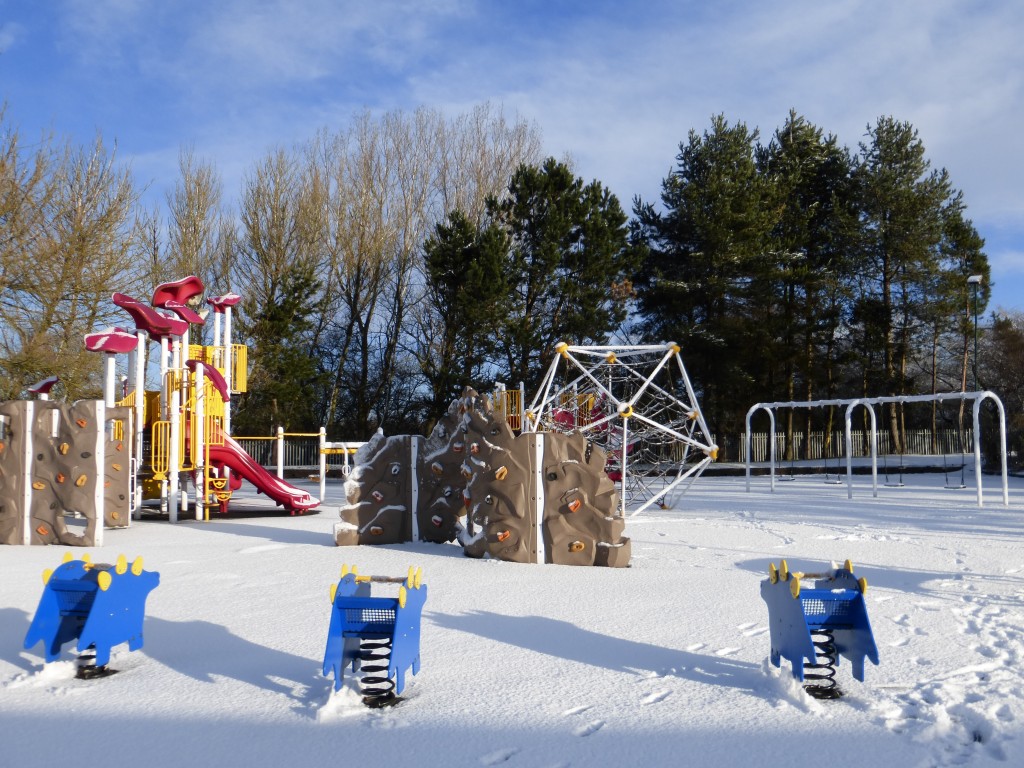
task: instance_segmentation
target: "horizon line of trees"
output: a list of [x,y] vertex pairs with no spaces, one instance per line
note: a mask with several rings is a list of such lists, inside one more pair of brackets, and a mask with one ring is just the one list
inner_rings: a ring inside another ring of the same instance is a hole
[[[57,372],[67,398],[96,397],[102,390],[100,356],[83,351],[82,335],[126,320],[108,298],[115,291],[146,297],[158,283],[195,273],[211,291],[241,294],[235,340],[250,345],[249,391],[235,407],[235,432],[310,431],[325,425],[331,435],[362,440],[381,427],[390,433],[428,430],[465,385],[487,390],[498,380],[534,391],[559,340],[582,344],[676,341],[725,457],[736,453],[746,411],[754,402],[968,390],[975,317],[984,314],[992,287],[983,240],[966,214],[966,204],[945,170],[932,168],[915,128],[890,117],[880,117],[853,151],[793,111],[765,144],[756,130],[718,114],[703,133],[691,130],[662,186],[659,203],[634,198],[630,217],[606,186],[578,178],[569,161],[543,157],[538,127],[485,104],[451,119],[434,110],[356,115],[346,128],[321,131],[300,146],[271,150],[248,169],[236,207],[228,206],[216,165],[182,149],[177,182],[162,206],[144,207],[141,189],[99,135],[92,146],[61,145],[48,138],[26,145],[0,108],[0,399],[17,398],[30,383]],[[983,342],[979,383],[1003,396],[1019,435],[1023,403],[1013,350],[1024,345],[1021,316],[993,314]],[[925,414],[892,408],[886,415],[895,446],[909,426],[938,426],[954,417],[937,407]],[[829,427],[820,414],[798,413],[783,426],[789,433]],[[976,295],[969,275],[983,276]]]

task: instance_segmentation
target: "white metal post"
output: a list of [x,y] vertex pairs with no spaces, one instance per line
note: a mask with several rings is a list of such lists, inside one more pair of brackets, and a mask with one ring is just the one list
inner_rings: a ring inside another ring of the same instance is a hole
[[[105,404],[101,401],[95,401],[96,442],[94,451],[95,471],[94,505],[95,521],[95,529],[94,538],[95,546],[100,547],[104,545],[105,515],[105,463],[106,425]],[[114,355],[107,355],[112,359]]]
[[411,534],[413,542],[420,542],[420,537],[418,523],[418,493],[419,489],[418,470],[418,462],[419,444],[422,437],[413,434],[410,438],[410,498]]
[[[167,498],[169,519],[171,523],[178,523],[179,483],[179,472],[182,458],[180,454],[181,428],[181,387],[168,387],[170,399],[169,409],[170,433],[170,442],[168,454],[168,461],[169,465]],[[173,351],[174,357],[173,366],[174,370],[180,370],[178,359],[180,355],[180,341],[173,343]]]
[[277,429],[276,439],[277,451],[277,476],[280,480],[284,478],[284,428],[280,426]]
[[326,476],[327,470],[326,449],[326,429],[322,426],[319,431],[319,490],[321,503],[324,500],[326,491]]
[[22,462],[23,471],[22,478],[22,544],[27,546],[31,544],[31,517],[32,495],[32,472],[34,448],[33,442],[35,411],[33,401],[26,401],[25,416]]
[[203,363],[197,361],[194,377],[195,407],[192,416],[194,423],[192,431],[193,441],[192,451],[196,458],[194,462],[195,492],[195,520],[200,521],[205,520],[205,507],[207,488],[205,472],[205,392],[204,369]]
[[113,407],[115,403],[116,375],[116,365],[115,354],[110,352],[105,352],[105,375],[104,404],[108,407]]
[[[137,341],[134,360],[135,364],[134,375],[135,381],[134,428],[135,437],[134,460],[137,478],[139,469],[143,458],[143,447],[145,423],[144,415],[145,401],[145,375],[146,355],[148,348],[148,336],[144,331],[136,329]],[[142,499],[142,483],[136,483],[134,512],[137,518],[141,517]]]
[[543,533],[543,527],[545,503],[543,462],[544,458],[544,445],[545,437],[543,433],[533,433],[530,438],[533,444],[534,458],[534,472],[533,485],[536,493],[532,499],[536,522],[536,562],[543,565],[546,561],[546,550]]

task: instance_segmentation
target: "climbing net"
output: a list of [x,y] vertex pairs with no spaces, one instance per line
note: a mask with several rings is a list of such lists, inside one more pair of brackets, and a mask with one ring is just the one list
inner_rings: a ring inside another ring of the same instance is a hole
[[632,514],[638,514],[657,502],[663,509],[671,505],[674,495],[684,493],[717,455],[717,446],[713,443],[676,344],[635,346],[571,346],[563,342],[556,346],[557,354],[524,416],[524,431],[580,432],[605,451],[608,458],[606,472],[619,483],[623,516],[627,503],[640,505]]

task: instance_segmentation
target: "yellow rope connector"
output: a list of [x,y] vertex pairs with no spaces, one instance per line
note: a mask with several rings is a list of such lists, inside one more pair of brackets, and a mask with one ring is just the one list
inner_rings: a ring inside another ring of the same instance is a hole
[[609,353],[605,359],[608,364],[614,364],[618,361],[615,353]]
[[668,350],[675,354],[679,354],[681,350],[680,346],[674,342],[670,342],[665,346]]
[[568,358],[568,344],[564,342],[559,342],[555,347],[555,351],[559,354],[564,358]]
[[620,406],[619,411],[619,415],[624,419],[629,419],[633,414],[633,410],[631,405],[625,404],[624,406]]

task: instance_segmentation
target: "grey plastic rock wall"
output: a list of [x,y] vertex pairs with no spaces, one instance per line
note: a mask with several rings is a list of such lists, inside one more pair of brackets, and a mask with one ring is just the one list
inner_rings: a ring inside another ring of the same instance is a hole
[[378,433],[357,453],[354,470],[345,484],[346,502],[339,511],[341,522],[335,526],[335,543],[340,546],[360,544],[394,544],[412,540],[411,519],[410,512],[413,508],[413,475],[411,471],[413,442],[420,440],[411,436],[398,436],[386,437]]

